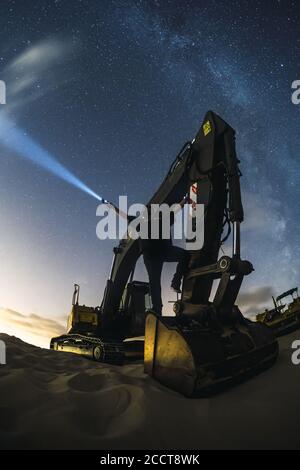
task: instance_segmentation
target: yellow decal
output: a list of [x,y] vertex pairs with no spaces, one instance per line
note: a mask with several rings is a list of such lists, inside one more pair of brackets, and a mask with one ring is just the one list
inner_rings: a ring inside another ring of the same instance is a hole
[[210,121],[206,121],[203,125],[203,129],[204,135],[205,136],[209,133],[210,133],[212,129],[211,128]]

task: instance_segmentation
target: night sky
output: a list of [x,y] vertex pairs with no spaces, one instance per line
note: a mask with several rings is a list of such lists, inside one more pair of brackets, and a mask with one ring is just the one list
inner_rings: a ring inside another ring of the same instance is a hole
[[[242,187],[246,221],[243,228],[242,255],[253,262],[256,271],[244,282],[242,291],[246,294],[258,292],[262,299],[253,301],[264,306],[271,295],[300,284],[300,203],[299,169],[300,107],[291,102],[291,82],[300,78],[300,52],[299,3],[286,1],[154,1],[38,0],[14,1],[2,0],[0,10],[0,78],[7,84],[7,104],[0,109],[77,176],[99,194],[117,203],[119,195],[128,195],[130,202],[146,202],[155,191],[183,143],[194,137],[207,110],[211,109],[220,115],[236,130],[238,155],[241,161]],[[18,156],[0,144],[0,306],[27,314],[32,313],[57,319],[65,318],[69,311],[73,282],[82,284],[82,303],[99,305],[111,262],[113,242],[96,239],[96,200]],[[169,285],[173,265],[164,271],[163,285]],[[146,277],[141,261],[138,271],[140,278]],[[174,297],[165,290],[165,302]]]

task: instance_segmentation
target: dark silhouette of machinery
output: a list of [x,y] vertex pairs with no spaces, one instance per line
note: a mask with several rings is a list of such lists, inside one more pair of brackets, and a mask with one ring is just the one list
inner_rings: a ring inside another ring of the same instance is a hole
[[[265,369],[274,363],[278,354],[278,345],[270,329],[261,324],[252,322],[243,317],[235,303],[243,278],[253,270],[251,263],[240,258],[240,225],[244,218],[240,188],[240,173],[235,148],[235,132],[227,123],[210,110],[206,115],[198,133],[193,141],[185,144],[158,190],[148,203],[169,204],[179,203],[192,188],[197,203],[204,204],[204,243],[202,248],[191,251],[190,267],[184,279],[182,295],[174,304],[175,317],[162,317],[149,310],[150,301],[148,284],[133,280],[135,265],[140,255],[139,240],[125,239],[114,250],[114,258],[110,276],[107,282],[101,306],[97,308],[81,307],[78,302],[78,287],[75,292],[72,309],[69,320],[68,333],[51,341],[51,348],[83,354],[105,362],[119,363],[128,357],[142,356],[141,343],[136,337],[145,334],[144,356],[145,372],[167,386],[188,396],[196,396],[213,392],[228,385],[242,380]],[[232,255],[218,258],[225,226],[229,227],[225,239],[232,233]],[[210,300],[214,280],[220,281],[214,297]]]
[[[267,309],[263,312],[256,315],[257,322],[265,325],[272,329],[277,336],[282,336],[300,328],[300,299],[298,293],[298,288],[293,288],[276,297],[276,299],[272,297],[274,305],[273,309]],[[292,301],[286,304],[282,300],[291,295]]]

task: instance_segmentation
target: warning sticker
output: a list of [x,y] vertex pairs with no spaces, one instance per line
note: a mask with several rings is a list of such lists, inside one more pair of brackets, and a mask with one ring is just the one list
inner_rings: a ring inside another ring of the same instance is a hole
[[210,133],[212,129],[211,128],[210,121],[206,121],[203,125],[203,130],[204,136],[205,136]]

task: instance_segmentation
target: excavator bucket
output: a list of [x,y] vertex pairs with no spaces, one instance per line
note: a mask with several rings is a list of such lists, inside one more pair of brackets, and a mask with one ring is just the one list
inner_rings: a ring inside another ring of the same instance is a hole
[[164,385],[188,397],[207,396],[234,384],[245,380],[271,366],[276,360],[278,353],[278,345],[274,338],[272,333],[267,327],[248,321],[241,316],[239,322],[231,326],[215,325],[215,328],[204,328],[201,324],[183,317],[159,317],[154,313],[149,313],[146,320],[145,349],[144,356],[145,372]]

